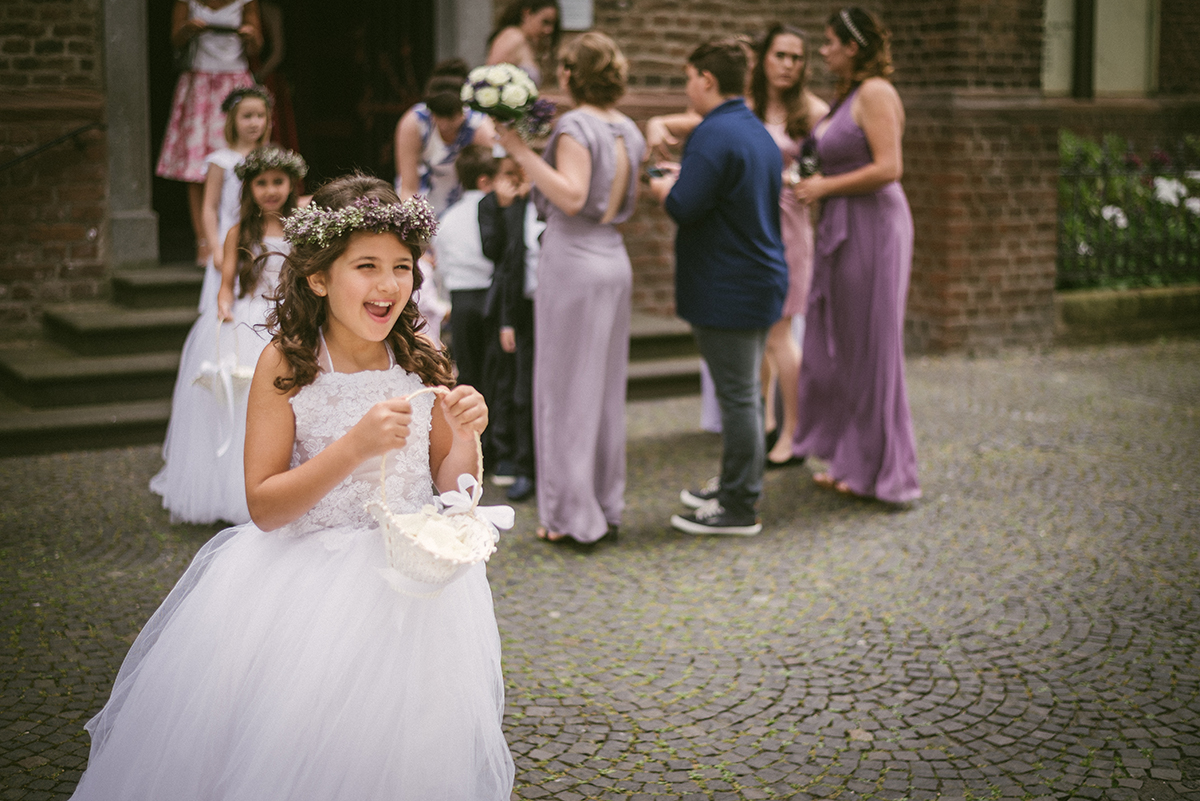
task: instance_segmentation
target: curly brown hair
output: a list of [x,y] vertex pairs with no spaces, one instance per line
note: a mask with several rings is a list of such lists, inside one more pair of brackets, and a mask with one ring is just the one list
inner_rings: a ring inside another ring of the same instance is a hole
[[568,78],[568,90],[577,103],[587,103],[603,108],[613,105],[625,93],[628,74],[628,61],[614,41],[607,35],[593,30],[578,36],[565,46],[559,60],[570,72]]
[[[267,324],[280,351],[290,367],[292,375],[275,377],[274,386],[283,393],[313,383],[318,373],[317,351],[319,332],[328,317],[326,298],[316,294],[308,283],[309,276],[327,271],[344,252],[355,232],[348,232],[323,246],[313,243],[296,245],[286,258],[281,272],[275,307],[268,313]],[[418,311],[414,295],[423,283],[423,276],[417,262],[422,252],[422,242],[403,242],[413,254],[413,292],[385,341],[391,348],[398,365],[419,376],[424,384],[450,386],[454,384],[450,363],[444,351],[438,350],[430,339],[422,334],[426,323]],[[385,204],[399,203],[399,199],[390,184],[372,176],[356,173],[331,180],[314,194],[311,202],[326,209],[340,210],[362,197],[375,198]]]
[[[870,77],[888,78],[894,71],[892,64],[890,48],[890,32],[883,25],[877,16],[859,7],[849,7],[830,15],[826,23],[843,44],[855,42],[860,49],[854,60],[854,69],[849,80],[840,80],[837,87],[838,98],[842,99],[854,88]],[[843,17],[843,12],[847,15],[856,30],[865,40],[865,44],[854,36]]]

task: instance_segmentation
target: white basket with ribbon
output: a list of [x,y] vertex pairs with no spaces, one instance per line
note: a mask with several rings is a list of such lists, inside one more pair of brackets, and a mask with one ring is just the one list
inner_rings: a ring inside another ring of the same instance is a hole
[[[395,574],[424,585],[425,593],[433,595],[460,577],[474,564],[485,561],[496,551],[500,529],[510,529],[514,522],[513,508],[506,506],[479,506],[482,489],[474,475],[464,474],[458,477],[458,489],[443,493],[416,513],[396,514],[389,508],[386,491],[386,453],[381,462],[381,499],[367,504],[366,509],[380,524],[388,565],[383,574],[397,591],[413,594],[403,581],[397,581]],[[434,388],[425,388],[409,395],[409,399]],[[480,439],[476,434],[476,448]]]
[[220,439],[216,454],[220,458],[231,446],[236,425],[236,401],[247,392],[254,375],[254,366],[240,364],[236,323],[233,323],[234,352],[223,354],[221,346],[222,321],[218,315],[216,319],[216,347],[213,361],[206,360],[201,363],[198,373],[192,378],[192,383],[211,391],[222,409]]

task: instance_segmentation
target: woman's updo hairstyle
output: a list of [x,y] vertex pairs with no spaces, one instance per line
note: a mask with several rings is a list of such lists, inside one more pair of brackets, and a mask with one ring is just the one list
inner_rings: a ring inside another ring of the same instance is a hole
[[591,31],[581,35],[564,46],[560,59],[564,67],[568,69],[568,88],[574,100],[579,103],[588,103],[602,108],[613,105],[625,92],[628,73],[628,61],[613,40],[603,33]]
[[[273,383],[283,393],[312,383],[319,371],[317,359],[318,333],[327,321],[327,300],[315,292],[307,281],[310,276],[328,271],[347,248],[354,231],[349,231],[321,246],[314,241],[294,244],[282,267],[274,307],[267,315],[267,327],[292,370],[292,376],[278,376]],[[415,297],[424,280],[418,263],[424,242],[404,242],[413,255],[413,292],[386,340],[391,347],[398,365],[418,375],[424,384],[454,385],[448,360],[421,331],[426,323],[417,308]],[[391,184],[360,172],[331,180],[312,196],[311,204],[334,211],[347,207],[360,198],[374,198],[386,205],[400,202]]]
[[888,78],[893,72],[890,49],[890,33],[875,15],[859,7],[848,7],[830,15],[827,24],[843,44],[856,43],[859,49],[854,61],[854,68],[849,85],[837,87],[839,94],[844,95],[855,85],[870,77]]

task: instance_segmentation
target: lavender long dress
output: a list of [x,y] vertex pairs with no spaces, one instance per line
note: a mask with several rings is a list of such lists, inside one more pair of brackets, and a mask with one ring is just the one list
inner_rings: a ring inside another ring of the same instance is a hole
[[635,124],[627,118],[611,123],[579,110],[566,113],[558,122],[545,150],[545,159],[553,166],[558,136],[565,134],[589,149],[592,165],[591,184],[583,210],[570,217],[537,192],[533,197],[547,224],[542,236],[535,304],[535,342],[533,407],[539,513],[541,524],[552,531],[568,534],[582,542],[596,541],[621,520],[625,482],[625,402],[631,310],[632,270],[623,240],[615,225],[632,215],[638,183],[633,173],[621,207],[611,223],[602,223],[616,169],[616,138],[623,138],[632,172],[641,161],[645,143]]
[[[870,194],[826,197],[817,230],[812,285],[808,302],[799,389],[800,419],[794,443],[795,455],[813,455],[829,461],[831,475],[858,494],[898,503],[920,497],[914,433],[906,394],[902,332],[913,250],[913,221],[902,187],[894,181]],[[867,138],[851,116],[852,93],[835,110],[816,147],[824,175],[836,175],[856,169],[872,161]]]

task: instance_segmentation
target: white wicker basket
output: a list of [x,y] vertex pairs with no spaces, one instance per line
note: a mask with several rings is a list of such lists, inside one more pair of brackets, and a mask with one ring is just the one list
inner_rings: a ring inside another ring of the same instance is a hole
[[[466,474],[459,476],[458,491],[447,492],[435,499],[435,505],[427,505],[418,513],[396,514],[389,508],[386,492],[386,453],[381,461],[380,500],[368,503],[366,508],[380,524],[389,569],[425,586],[423,592],[433,594],[463,575],[472,565],[486,560],[496,551],[500,528],[511,528],[515,516],[509,506],[482,507],[477,505],[483,491],[474,475]],[[409,395],[409,399],[422,392],[436,391],[426,388]],[[476,448],[480,449],[479,435],[476,435]],[[392,582],[400,590],[399,582]],[[482,476],[482,463],[478,468]]]

